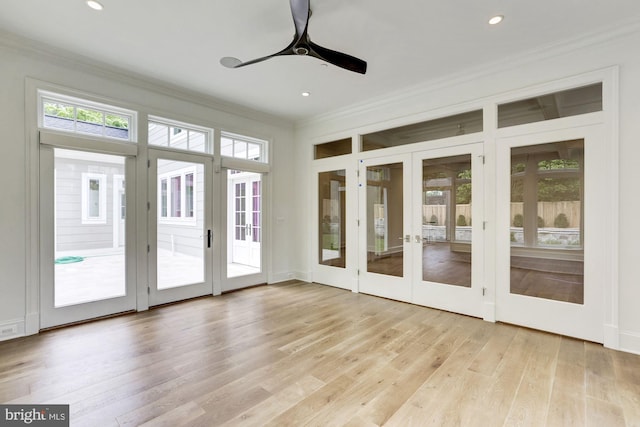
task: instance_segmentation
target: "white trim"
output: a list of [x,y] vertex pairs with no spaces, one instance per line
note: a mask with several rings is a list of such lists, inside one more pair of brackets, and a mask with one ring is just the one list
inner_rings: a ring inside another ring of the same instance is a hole
[[616,327],[616,332],[618,332],[618,337],[619,343],[617,347],[608,346],[606,347],[612,348],[623,351],[633,353],[640,355],[640,333],[624,330],[619,332]]
[[8,331],[4,333],[0,333],[0,341],[7,340],[27,335],[25,333],[25,321],[22,319],[11,319],[0,323],[0,331]]
[[39,130],[39,140],[40,144],[50,145],[59,148],[66,148],[74,150],[78,150],[108,154],[131,156],[137,155],[139,149],[137,144],[132,144],[116,140],[110,140],[102,138],[82,136],[77,134],[67,133],[49,130]]

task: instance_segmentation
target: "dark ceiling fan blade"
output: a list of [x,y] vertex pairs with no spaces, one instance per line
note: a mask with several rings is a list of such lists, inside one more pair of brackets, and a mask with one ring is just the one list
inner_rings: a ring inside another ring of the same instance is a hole
[[310,15],[310,0],[290,0],[290,6],[295,27],[296,31],[295,39],[299,40],[303,37],[306,32]]
[[312,56],[342,68],[365,75],[367,68],[367,63],[360,59],[344,53],[325,48],[314,43],[310,39],[308,33],[308,28],[309,18],[311,14],[310,5],[310,0],[290,0],[290,6],[296,32],[292,41],[286,48],[279,52],[245,62],[233,57],[224,57],[220,59],[220,64],[228,68],[238,68],[264,61],[277,56],[289,55]]
[[309,40],[308,43],[310,50],[309,55],[325,61],[342,68],[365,75],[367,68],[367,63],[360,59],[344,53],[325,48],[314,43]]
[[220,64],[228,68],[238,68],[253,64],[258,63],[277,56],[290,55],[295,55],[293,48],[295,44],[295,39],[291,44],[281,51],[276,53],[244,62],[236,58],[232,57],[224,57],[220,59]]

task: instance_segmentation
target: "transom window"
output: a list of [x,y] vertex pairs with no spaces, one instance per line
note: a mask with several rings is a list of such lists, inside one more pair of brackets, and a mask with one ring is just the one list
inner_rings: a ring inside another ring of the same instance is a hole
[[135,112],[111,106],[48,92],[39,91],[39,106],[40,110],[39,121],[41,127],[67,132],[97,136],[127,141],[134,141],[133,129],[135,116]]
[[213,154],[212,133],[212,129],[204,128],[189,124],[176,122],[165,119],[157,118],[150,118],[148,129],[148,139],[149,145],[160,146],[189,151]]
[[267,155],[266,151],[267,141],[252,138],[244,136],[236,135],[227,133],[223,133],[221,137],[221,155],[223,156],[249,160],[265,163],[267,162]]

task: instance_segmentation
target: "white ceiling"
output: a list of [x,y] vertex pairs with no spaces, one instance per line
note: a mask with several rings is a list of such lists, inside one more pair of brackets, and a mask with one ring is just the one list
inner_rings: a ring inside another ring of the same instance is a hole
[[[0,0],[0,29],[158,80],[295,121],[341,109],[427,82],[565,41],[573,41],[635,23],[640,19],[640,0],[374,0],[312,0],[309,33],[315,43],[368,61],[368,70],[365,76],[341,69],[309,57],[280,57],[239,69],[226,69],[218,63],[222,56],[234,56],[246,61],[276,52],[288,45],[295,33],[288,0],[101,0],[105,8],[100,12],[89,9],[83,0]],[[496,14],[504,14],[505,20],[499,26],[488,26],[487,19]],[[312,93],[307,99],[300,95],[304,90]]]

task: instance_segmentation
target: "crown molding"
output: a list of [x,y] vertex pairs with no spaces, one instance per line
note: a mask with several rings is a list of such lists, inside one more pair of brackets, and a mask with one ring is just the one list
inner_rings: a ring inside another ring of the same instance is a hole
[[11,49],[19,53],[28,55],[58,65],[69,67],[147,90],[152,92],[220,111],[254,121],[292,129],[294,122],[284,117],[271,114],[217,98],[156,79],[80,55],[67,50],[49,45],[0,29],[0,47]]

